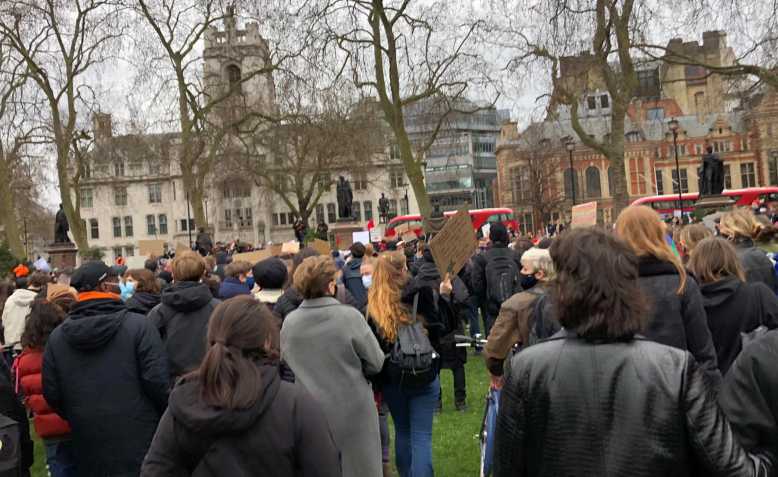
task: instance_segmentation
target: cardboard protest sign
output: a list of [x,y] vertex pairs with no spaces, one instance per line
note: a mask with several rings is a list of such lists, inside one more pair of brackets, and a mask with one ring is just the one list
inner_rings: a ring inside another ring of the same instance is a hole
[[370,230],[370,241],[373,242],[380,242],[382,238],[381,233],[377,228],[374,228]]
[[447,273],[452,277],[457,274],[475,252],[477,247],[477,241],[469,214],[465,210],[461,210],[448,220],[439,233],[433,237],[429,244],[432,255],[442,277]]
[[166,241],[164,240],[139,240],[139,255],[149,257],[154,256],[158,257],[164,255],[164,248]]
[[277,256],[281,255],[282,251],[282,244],[274,244],[269,247],[272,256]]
[[272,256],[271,250],[267,249],[258,250],[257,251],[235,254],[231,257],[233,262],[241,261],[250,263],[253,265],[263,260]]
[[141,255],[135,256],[125,257],[125,264],[128,269],[141,269],[145,267],[145,262],[150,257],[146,256]]
[[329,242],[320,239],[316,239],[309,245],[321,255],[329,255],[331,250]]
[[406,233],[411,230],[411,227],[409,223],[405,223],[395,227],[395,231],[398,236],[400,236],[405,233]]
[[335,237],[336,247],[340,250],[346,250],[350,248],[353,243],[353,237],[352,232],[345,231],[347,232],[335,232]]
[[491,224],[489,222],[481,227],[482,237],[488,238],[490,235]]
[[572,207],[572,216],[571,227],[575,228],[595,226],[597,222],[597,202],[595,201],[577,205]]
[[370,243],[370,231],[356,231],[352,233],[352,243],[360,242],[364,245]]
[[299,252],[300,248],[300,244],[297,240],[283,243],[281,249],[281,254],[295,254]]
[[408,243],[418,239],[417,235],[413,232],[409,232],[407,233],[406,233],[401,236],[401,240],[406,243]]
[[191,251],[191,248],[188,246],[177,242],[175,250],[175,254],[178,255],[185,252]]

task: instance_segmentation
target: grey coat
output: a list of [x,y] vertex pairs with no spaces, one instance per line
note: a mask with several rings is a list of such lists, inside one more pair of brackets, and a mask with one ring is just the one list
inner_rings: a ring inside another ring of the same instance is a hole
[[377,412],[371,386],[364,376],[380,373],[385,356],[364,317],[353,307],[342,305],[332,297],[303,300],[299,308],[288,315],[284,321],[281,331],[281,356],[292,369],[296,377],[319,403],[324,411],[336,445],[341,453],[343,477],[369,477],[382,475],[381,447]]

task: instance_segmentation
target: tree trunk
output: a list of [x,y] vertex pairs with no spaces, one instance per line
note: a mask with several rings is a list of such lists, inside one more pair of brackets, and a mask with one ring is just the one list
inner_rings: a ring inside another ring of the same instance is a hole
[[403,125],[399,126],[394,126],[395,134],[400,146],[400,153],[404,168],[414,192],[419,209],[422,217],[430,217],[432,210],[432,206],[424,181],[424,172],[420,163],[414,157],[410,141]]
[[629,205],[629,193],[627,185],[625,161],[625,126],[626,110],[628,102],[617,99],[614,103],[612,114],[611,142],[609,152],[608,159],[613,170],[613,176],[614,184],[610,186],[613,200],[612,220],[615,220],[623,209]]
[[66,139],[62,139],[63,135],[59,134],[60,138],[57,138],[57,165],[60,193],[60,197],[68,222],[70,228],[70,232],[79,251],[84,251],[88,249],[88,242],[86,232],[86,228],[81,217],[77,198],[75,205],[73,200],[72,187],[68,170],[69,146]]
[[0,158],[0,176],[6,180],[0,180],[0,222],[4,225],[6,241],[11,252],[17,259],[26,258],[26,251],[24,246],[20,237],[20,233],[15,211],[16,210],[13,192],[11,189],[10,177],[10,172],[5,158]]

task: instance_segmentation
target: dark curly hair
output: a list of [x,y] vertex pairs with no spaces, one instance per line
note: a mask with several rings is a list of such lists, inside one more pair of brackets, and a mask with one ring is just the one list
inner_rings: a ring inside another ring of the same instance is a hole
[[558,315],[559,322],[567,329],[583,337],[593,338],[616,339],[630,338],[644,329],[650,317],[647,312],[646,303],[638,282],[638,258],[628,245],[605,231],[592,228],[572,230],[561,235],[551,246],[550,253],[556,268],[557,275],[552,288],[552,296]]
[[44,299],[35,299],[32,304],[21,339],[21,345],[25,348],[44,348],[50,334],[66,317],[65,312],[58,306]]

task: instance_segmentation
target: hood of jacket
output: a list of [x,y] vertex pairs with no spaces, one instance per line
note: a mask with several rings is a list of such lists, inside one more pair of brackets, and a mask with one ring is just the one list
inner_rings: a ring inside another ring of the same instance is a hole
[[417,268],[416,278],[419,282],[436,285],[442,280],[438,268],[432,259],[427,259],[427,251],[425,251],[425,256]]
[[159,294],[142,291],[134,293],[127,301],[126,305],[129,310],[145,314],[161,302],[161,297]]
[[63,335],[68,343],[75,348],[85,350],[97,349],[102,347],[106,344],[115,336],[126,317],[128,311],[121,299],[103,298],[99,298],[78,302],[74,304],[66,320],[61,325]]
[[646,255],[644,256],[640,256],[638,262],[638,272],[640,277],[663,275],[678,275],[678,271],[672,263],[660,260],[652,255]]
[[703,304],[705,308],[718,306],[720,305],[732,297],[740,288],[744,283],[735,277],[728,277],[718,281],[701,285],[700,288],[703,298]]
[[209,288],[206,284],[197,282],[176,282],[168,289],[164,291],[161,298],[161,302],[179,312],[189,312],[199,310],[208,304],[214,298]]
[[204,435],[217,435],[227,433],[237,433],[248,430],[268,409],[276,397],[281,385],[278,366],[267,363],[259,363],[255,364],[260,367],[262,389],[260,398],[250,407],[243,409],[229,409],[211,406],[202,401],[200,381],[196,378],[188,378],[179,383],[170,394],[169,403],[169,409],[172,414],[180,423],[193,432]]
[[343,268],[343,280],[357,278],[361,279],[361,273],[360,269],[362,264],[362,257],[357,259],[353,259],[346,263]]
[[27,289],[17,289],[7,298],[7,303],[11,303],[17,306],[22,307],[29,307],[34,300],[38,293],[38,291],[29,290]]

